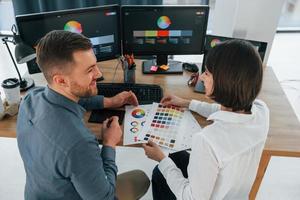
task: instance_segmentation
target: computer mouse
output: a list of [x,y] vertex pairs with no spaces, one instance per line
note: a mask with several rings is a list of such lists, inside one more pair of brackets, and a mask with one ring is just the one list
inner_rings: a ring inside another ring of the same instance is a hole
[[184,69],[190,72],[198,72],[199,70],[198,66],[196,64],[188,63],[183,63],[182,65],[183,69]]

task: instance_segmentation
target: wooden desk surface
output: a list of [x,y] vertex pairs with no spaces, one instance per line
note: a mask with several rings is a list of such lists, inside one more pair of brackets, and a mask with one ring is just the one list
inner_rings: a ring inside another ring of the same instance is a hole
[[[263,87],[259,98],[266,102],[270,110],[270,129],[264,150],[275,156],[291,156],[300,157],[300,124],[281,87],[271,68],[268,67],[265,69]],[[164,94],[171,93],[186,98],[202,100],[208,101],[202,94],[193,92],[193,89],[186,86],[191,73],[186,72],[182,75],[143,75],[140,67],[138,67],[136,71],[136,83],[150,83],[157,84],[163,87],[164,91]],[[16,137],[16,116],[14,117],[7,117],[0,122],[0,136],[5,137]],[[111,82],[113,78],[113,73],[118,61],[114,60],[115,61],[100,62],[100,68],[105,78],[105,82]],[[115,77],[115,82],[123,82],[123,74],[120,64]],[[99,124],[92,124],[88,123],[88,127],[97,134],[99,134],[100,126]],[[207,123],[203,117],[197,116],[197,119],[201,125],[206,125]],[[140,66],[141,62],[137,60],[137,67]],[[85,117],[86,121],[89,116],[88,112]]]
[[264,72],[264,78],[262,90],[259,96],[259,98],[266,102],[270,110],[270,128],[264,150],[269,152],[272,156],[289,156],[300,157],[300,124],[291,106],[274,73],[271,67],[267,67]]

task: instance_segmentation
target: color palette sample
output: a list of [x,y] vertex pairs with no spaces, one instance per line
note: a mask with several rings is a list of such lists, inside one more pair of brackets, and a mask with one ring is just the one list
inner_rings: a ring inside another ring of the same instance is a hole
[[141,105],[137,107],[130,106],[126,106],[125,109],[126,110],[124,122],[124,133],[123,144],[126,145],[141,143],[142,143],[138,138],[138,136],[142,130],[145,124],[147,115],[151,109],[153,105]]
[[131,113],[131,115],[135,118],[143,118],[145,115],[145,111],[143,109],[137,108],[139,109],[134,109]]
[[73,21],[69,21],[65,24],[64,29],[65,31],[69,31],[75,33],[82,33],[82,27],[80,23],[74,20]]
[[142,131],[142,134],[139,135],[139,139],[146,141],[151,140],[161,146],[166,147],[171,149],[175,149],[175,146],[177,138],[178,132],[182,123],[185,111],[183,108],[172,106],[164,106],[160,104],[154,103],[151,112],[151,114],[147,120],[145,127],[145,131]]
[[171,21],[169,17],[165,16],[162,16],[158,18],[157,23],[158,27],[162,29],[165,29],[169,27],[171,23]]
[[155,30],[133,30],[133,33],[134,43],[142,45],[143,44],[148,44],[152,45],[159,44],[163,45],[168,44],[189,44],[192,36],[193,36],[193,30],[169,30],[170,28],[171,23],[172,25],[170,18],[167,16],[160,16],[157,20],[156,22],[159,29]]
[[133,32],[133,36],[136,37],[192,37],[193,35],[193,31],[191,30],[143,30],[136,30],[134,31]]
[[215,47],[215,46],[221,42],[219,39],[213,39],[210,44],[211,48]]
[[201,127],[200,126],[191,113],[191,112],[185,109],[173,106],[169,106],[167,107],[157,103],[154,103],[150,105],[141,105],[137,107],[129,106],[124,107],[126,110],[124,124],[124,133],[123,144],[126,145],[142,143],[146,143],[147,141],[151,140],[163,147],[167,148],[171,151],[178,151],[188,149],[191,147],[192,142],[192,138],[194,134],[201,131]]
[[144,45],[142,44],[157,45],[155,44],[163,45],[170,44],[174,45],[181,44],[190,44],[193,36],[193,30],[134,30],[133,33],[133,41],[135,44]]

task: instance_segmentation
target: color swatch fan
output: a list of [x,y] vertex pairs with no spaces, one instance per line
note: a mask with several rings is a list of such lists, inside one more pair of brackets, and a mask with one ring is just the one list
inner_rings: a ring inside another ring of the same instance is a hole
[[126,106],[126,110],[124,124],[124,135],[123,144],[125,145],[141,143],[144,142],[140,140],[139,141],[138,136],[142,130],[146,121],[147,115],[151,109],[152,108],[152,104],[150,105],[141,105],[137,107],[130,106]]
[[161,105],[162,104],[153,103],[152,109],[148,115],[147,120],[143,129],[138,137],[141,140],[146,141],[151,140],[161,146],[173,150],[177,151],[191,148],[192,140],[192,136],[197,132],[202,131],[200,126],[192,115],[191,112],[182,108],[171,106],[166,107]]

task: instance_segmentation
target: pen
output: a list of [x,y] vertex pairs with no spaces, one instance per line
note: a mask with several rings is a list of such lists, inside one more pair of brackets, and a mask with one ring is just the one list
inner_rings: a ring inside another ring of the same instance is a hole
[[130,63],[130,69],[134,68],[136,66],[134,60],[134,56],[132,53],[129,57]]
[[113,120],[111,117],[107,123],[107,128],[109,128]]

